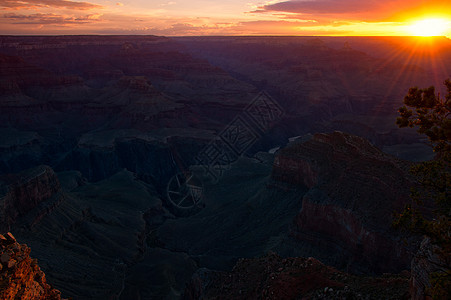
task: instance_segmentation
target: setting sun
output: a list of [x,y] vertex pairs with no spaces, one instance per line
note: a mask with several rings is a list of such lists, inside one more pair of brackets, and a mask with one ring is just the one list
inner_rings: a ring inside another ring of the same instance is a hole
[[412,35],[417,36],[440,36],[445,35],[445,33],[450,27],[451,21],[444,19],[440,19],[433,18],[429,19],[426,19],[418,21],[409,26],[409,31]]

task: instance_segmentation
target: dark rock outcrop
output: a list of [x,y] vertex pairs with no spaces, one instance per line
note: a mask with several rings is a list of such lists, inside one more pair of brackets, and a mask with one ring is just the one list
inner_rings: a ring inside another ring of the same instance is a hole
[[272,180],[275,185],[292,186],[305,186],[311,189],[302,198],[302,208],[294,222],[293,235],[302,242],[302,246],[311,256],[315,253],[335,266],[363,272],[398,272],[404,269],[409,269],[411,256],[408,248],[404,246],[398,234],[391,229],[393,213],[399,210],[408,201],[409,189],[412,184],[408,179],[408,164],[383,153],[363,138],[339,132],[328,134],[316,134],[307,142],[295,142],[279,152],[275,159],[272,175]]
[[17,172],[26,169],[31,165],[31,166],[42,164],[43,159],[43,154],[46,150],[46,144],[42,137],[38,133],[31,131],[20,131],[13,128],[0,128],[0,173]]
[[55,169],[59,171],[68,170],[79,170],[89,181],[98,181],[109,177],[124,168],[137,174],[138,177],[159,187],[164,186],[176,171],[195,163],[194,158],[204,145],[209,142],[213,135],[207,131],[180,129],[176,136],[172,136],[170,132],[160,135],[157,131],[154,134],[137,130],[118,129],[85,134],[78,140],[78,145],[63,158]]
[[50,167],[42,165],[38,167],[27,170],[20,173],[2,176],[0,188],[4,191],[0,196],[0,201],[1,205],[0,214],[0,230],[7,230],[21,218],[27,216],[26,225],[31,226],[40,220],[43,216],[51,211],[61,201],[60,186],[57,176]]
[[19,244],[15,239],[10,232],[4,235],[0,235],[0,299],[9,300],[17,299],[38,300],[61,300],[60,292],[47,283],[45,275],[38,266],[36,259],[32,259],[29,254],[31,250],[24,244]]
[[252,259],[240,259],[231,272],[222,272],[200,269],[195,273],[185,290],[184,299],[188,300],[201,299],[408,299],[408,281],[407,274],[399,275],[393,275],[387,274],[382,277],[369,277],[357,276],[342,272],[330,267],[311,257],[307,258],[288,258],[284,259],[275,254],[269,254],[263,257]]
[[411,267],[410,292],[413,300],[418,300],[431,299],[431,287],[432,289],[431,277],[434,273],[437,275],[443,275],[450,274],[451,266],[451,257],[441,251],[440,247],[431,243],[430,238],[424,238],[418,251],[412,260]]

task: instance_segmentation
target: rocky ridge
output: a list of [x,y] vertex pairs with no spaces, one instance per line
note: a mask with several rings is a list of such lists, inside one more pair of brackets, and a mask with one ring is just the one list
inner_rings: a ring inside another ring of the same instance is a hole
[[[416,66],[385,64],[383,69],[366,49],[354,50],[354,44],[341,50],[344,38],[334,38],[341,47],[335,48],[318,38],[231,38],[214,38],[202,41],[192,37],[187,40],[155,37],[102,37],[63,37],[0,37],[0,89],[3,93],[0,102],[0,135],[7,140],[0,147],[0,173],[13,173],[44,163],[59,171],[77,170],[83,174],[68,177],[69,187],[62,198],[55,181],[47,181],[57,189],[39,196],[39,175],[31,184],[7,185],[0,197],[8,208],[0,218],[7,231],[10,225],[16,237],[32,247],[48,277],[63,293],[72,297],[104,299],[113,293],[124,299],[155,292],[158,288],[147,289],[146,281],[136,285],[136,279],[150,270],[170,276],[156,284],[164,287],[158,298],[180,294],[186,274],[173,281],[170,274],[179,274],[174,257],[179,257],[181,266],[201,266],[210,268],[232,266],[238,257],[256,257],[269,250],[286,250],[284,256],[314,256],[337,268],[377,273],[408,268],[411,252],[399,243],[400,239],[387,227],[392,212],[404,203],[408,182],[399,181],[404,175],[404,164],[380,153],[358,138],[335,135],[316,135],[310,142],[292,145],[276,154],[282,163],[280,173],[274,165],[273,176],[267,181],[272,168],[254,161],[229,172],[219,185],[208,185],[205,192],[209,202],[203,212],[192,218],[178,218],[164,211],[164,196],[161,191],[177,168],[174,156],[189,165],[205,143],[212,139],[209,135],[179,137],[183,129],[221,131],[236,114],[242,112],[258,90],[266,90],[287,112],[286,116],[248,155],[282,145],[287,137],[311,132],[341,130],[361,135],[382,146],[395,146],[402,142],[409,148],[419,138],[393,132],[395,108],[410,85],[428,86],[433,71],[429,59],[423,71]],[[169,130],[158,142],[153,135],[143,138],[150,130]],[[302,155],[287,153],[299,146]],[[106,272],[115,261],[118,265],[114,272]],[[124,262],[132,268],[125,273],[121,272]],[[152,254],[143,256],[147,242]],[[393,82],[393,72],[400,73],[399,81]],[[287,243],[287,234],[300,243]],[[210,55],[209,44],[220,50]],[[106,144],[102,142],[110,133],[112,137]],[[142,256],[148,260],[133,265]],[[374,119],[377,114],[385,115],[383,119]],[[391,153],[399,152],[396,146]]]
[[412,254],[407,246],[403,245],[401,237],[391,228],[393,212],[400,210],[409,198],[409,190],[412,185],[408,178],[409,164],[384,153],[372,145],[365,139],[340,132],[327,134],[315,134],[309,141],[295,141],[277,153],[272,172],[272,185],[288,188],[302,185],[310,189],[302,198],[302,207],[294,222],[292,233],[301,243],[306,255],[317,255],[332,265],[364,273],[371,272],[377,273],[396,272],[409,268]]
[[53,209],[62,201],[62,197],[60,185],[55,173],[50,167],[42,165],[16,174],[5,175],[0,178],[0,187],[3,192],[0,196],[0,203],[2,208],[0,210],[0,230],[8,230],[20,219],[26,223],[21,225],[25,225],[31,227]]
[[60,300],[61,296],[60,292],[47,283],[45,275],[38,266],[36,259],[32,259],[29,254],[31,250],[24,244],[19,244],[11,233],[0,235],[0,299],[9,300],[17,299],[38,300]]
[[[217,185],[206,183],[205,208],[197,214],[184,218],[177,218],[166,211],[163,202],[152,186],[139,180],[134,173],[124,170],[104,180],[94,183],[86,182],[78,171],[58,174],[59,179],[44,181],[45,176],[55,173],[47,166],[24,172],[35,175],[33,180],[20,180],[24,175],[9,175],[3,182],[14,182],[25,189],[13,195],[28,195],[25,191],[40,191],[27,187],[26,182],[49,182],[57,196],[61,185],[64,196],[61,203],[48,210],[39,209],[43,204],[53,203],[54,194],[31,193],[29,207],[13,226],[18,229],[16,236],[31,246],[38,255],[48,278],[64,293],[80,299],[104,299],[111,296],[129,299],[140,297],[167,297],[177,299],[183,292],[184,284],[199,267],[227,272],[241,256],[250,259],[275,250],[288,261],[299,260],[301,271],[307,259],[290,257],[314,257],[337,269],[370,273],[397,273],[410,267],[410,260],[399,255],[409,255],[389,229],[389,217],[381,215],[370,205],[374,199],[364,193],[372,188],[371,193],[395,195],[383,189],[400,183],[385,174],[403,174],[404,163],[384,154],[363,139],[339,132],[325,134],[318,134],[309,139],[297,140],[278,152],[274,164],[272,154],[264,161],[243,157],[225,173],[222,183]],[[355,282],[334,281],[332,267],[321,267],[320,282],[301,291],[294,287],[291,292],[314,297],[328,297],[330,288],[341,294],[364,295],[369,289],[382,290],[387,287],[382,279],[368,281],[362,291]],[[295,267],[283,276],[283,282],[293,282],[287,289],[282,282],[265,292],[267,297],[279,289],[284,291],[299,284]],[[242,274],[263,284],[267,278],[257,278],[261,272],[251,264],[245,267],[234,267]],[[359,173],[358,164],[365,168],[372,166],[376,169],[373,177]],[[404,280],[393,285],[389,289],[405,291]],[[239,299],[234,283],[226,293]],[[36,220],[33,226],[18,226],[24,220]],[[387,206],[394,198],[379,197],[385,202],[376,205]],[[38,219],[33,217],[36,210],[48,212]],[[292,177],[279,176],[281,172],[288,172],[291,166]],[[285,267],[284,263],[273,267],[275,271]],[[109,146],[112,139],[106,139],[104,146]],[[357,185],[355,180],[362,177],[363,181]],[[156,282],[151,278],[167,278]],[[113,272],[104,272],[113,265]],[[352,280],[360,283],[359,275]],[[352,290],[343,290],[347,284]],[[54,257],[66,257],[63,261]],[[238,282],[246,282],[240,276]],[[224,194],[223,187],[230,189]],[[185,270],[181,275],[179,268]]]
[[307,258],[283,258],[274,253],[270,253],[262,257],[251,259],[240,259],[231,272],[222,272],[205,269],[199,269],[193,276],[185,291],[184,300],[197,299],[408,299],[408,272],[399,275],[385,274],[380,277],[368,277],[352,275],[323,264],[319,261],[311,257]]

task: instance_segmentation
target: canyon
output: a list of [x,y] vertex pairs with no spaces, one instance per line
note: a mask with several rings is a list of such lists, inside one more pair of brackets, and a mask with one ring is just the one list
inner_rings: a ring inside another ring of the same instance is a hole
[[[223,293],[239,300],[245,275],[253,289],[252,296],[267,297],[288,281],[287,292],[320,298],[332,293],[377,297],[368,288],[391,291],[399,298],[409,294],[409,269],[416,272],[412,275],[410,293],[423,293],[427,284],[418,265],[425,264],[416,255],[422,240],[392,229],[393,214],[410,201],[409,194],[415,183],[408,170],[414,162],[432,159],[434,155],[423,138],[412,129],[398,129],[395,123],[397,111],[408,88],[415,85],[425,87],[433,84],[440,90],[442,80],[448,76],[439,66],[451,67],[451,44],[448,39],[436,38],[435,64],[420,50],[413,52],[409,38],[295,37],[216,37],[88,36],[22,37],[0,36],[0,233],[12,232],[28,257],[30,247],[49,283],[60,291],[62,296],[74,299],[188,299],[213,298]],[[184,208],[170,200],[171,193],[192,193],[196,187],[200,201],[192,207]],[[296,272],[311,272],[313,267],[319,270],[318,276],[297,289]],[[197,186],[179,183],[180,190],[171,190],[170,182],[180,178],[176,174],[197,179]],[[213,155],[221,149],[225,152],[209,161],[199,161],[200,154]],[[255,106],[264,95],[270,106]],[[282,278],[274,284],[269,282],[273,272]],[[411,64],[405,61],[408,56],[416,57]],[[270,287],[253,286],[266,281]],[[220,175],[213,179],[208,170]],[[394,51],[400,55],[388,57]]]

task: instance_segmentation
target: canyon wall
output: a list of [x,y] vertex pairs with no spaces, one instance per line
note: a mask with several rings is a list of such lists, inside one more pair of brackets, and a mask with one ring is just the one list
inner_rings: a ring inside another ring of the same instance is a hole
[[301,247],[313,252],[317,248],[321,258],[336,266],[362,272],[398,272],[404,269],[409,269],[412,255],[408,247],[403,244],[401,236],[391,228],[394,212],[399,211],[409,200],[409,190],[412,185],[408,178],[409,164],[383,153],[363,138],[339,132],[327,134],[315,134],[309,141],[295,141],[277,153],[272,172],[272,185],[286,187],[304,186],[310,189],[302,198],[302,207],[293,224],[292,233],[301,243]]
[[3,194],[0,195],[0,228],[2,231],[9,230],[16,222],[20,217],[24,221],[24,225],[31,227],[61,202],[63,195],[61,194],[60,185],[57,176],[50,167],[42,165],[31,169],[26,170],[20,173],[7,175],[2,176],[0,183]]

